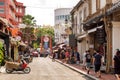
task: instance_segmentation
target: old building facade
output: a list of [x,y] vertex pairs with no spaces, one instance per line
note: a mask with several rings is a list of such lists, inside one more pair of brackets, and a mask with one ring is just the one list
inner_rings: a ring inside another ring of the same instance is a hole
[[22,17],[24,16],[25,12],[25,6],[22,4],[24,3],[18,2],[15,0],[0,0],[0,17],[7,19],[9,22],[10,23],[15,26],[19,26],[17,25],[22,22]]
[[[106,68],[106,72],[109,72],[110,70],[110,66],[112,66],[112,62],[115,51],[115,50],[120,48],[119,43],[119,37],[115,35],[119,34],[119,16],[120,12],[119,10],[120,4],[119,0],[81,0],[79,3],[81,2],[82,4],[78,4],[76,5],[76,9],[74,8],[71,13],[72,13],[71,15],[73,16],[72,21],[73,25],[72,26],[73,30],[73,34],[77,35],[76,36],[77,41],[79,41],[79,43],[77,42],[78,43],[77,47],[80,53],[84,53],[82,52],[89,49],[92,55],[94,50],[99,50],[103,56],[103,60],[105,64]],[[78,31],[79,29],[75,26],[78,25],[80,23],[81,23],[79,16],[76,16],[76,18],[74,18],[74,14],[81,8],[84,9],[82,5],[87,3],[88,9],[86,13],[89,15],[83,14],[86,15],[86,18],[83,18],[83,20],[82,25],[79,25],[80,31]],[[83,28],[84,35],[82,32],[81,34],[81,32]],[[83,47],[85,48],[80,48]]]
[[76,44],[77,49],[81,55],[81,59],[82,57],[82,52],[83,54],[85,50],[88,50],[87,39],[86,31],[84,31],[83,26],[83,22],[87,17],[89,15],[88,2],[89,1],[85,1],[81,0],[82,1],[78,1],[80,2],[75,6],[71,12],[72,18],[72,25],[73,33],[75,36],[76,41],[75,39],[77,46]]
[[25,6],[22,4],[24,3],[18,2],[15,0],[0,0],[0,40],[1,38],[3,42],[3,46],[4,45],[7,52],[6,53],[7,56],[12,57],[13,60],[18,60],[18,54],[19,56],[18,51],[18,43],[21,44],[20,40],[21,38],[19,34],[20,32],[18,26],[21,22],[22,24],[22,19],[25,14]]

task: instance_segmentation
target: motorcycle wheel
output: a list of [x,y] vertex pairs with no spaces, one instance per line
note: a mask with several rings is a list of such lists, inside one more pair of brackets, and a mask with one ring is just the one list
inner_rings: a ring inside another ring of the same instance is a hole
[[27,67],[22,71],[27,74],[30,73],[31,70],[30,67]]
[[13,71],[14,70],[10,70],[6,68],[5,71],[8,73],[12,73]]

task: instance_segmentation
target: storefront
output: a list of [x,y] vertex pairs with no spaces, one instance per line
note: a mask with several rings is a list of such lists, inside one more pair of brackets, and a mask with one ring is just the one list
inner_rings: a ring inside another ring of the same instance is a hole
[[6,52],[5,51],[6,54],[4,55],[8,56],[10,55],[9,52],[9,35],[6,34],[1,31],[0,32],[0,39],[3,40],[4,47]]

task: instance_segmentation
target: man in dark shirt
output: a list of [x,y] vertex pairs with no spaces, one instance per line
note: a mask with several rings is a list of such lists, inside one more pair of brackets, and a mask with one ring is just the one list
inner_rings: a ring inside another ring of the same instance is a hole
[[98,52],[94,55],[93,62],[93,63],[95,67],[95,72],[97,75],[97,77],[101,77],[100,69],[102,62],[102,57],[99,51],[96,51]]
[[85,56],[86,60],[85,58],[86,62],[86,64],[87,74],[89,74],[91,63],[91,58],[92,58],[89,51],[87,51],[87,54]]

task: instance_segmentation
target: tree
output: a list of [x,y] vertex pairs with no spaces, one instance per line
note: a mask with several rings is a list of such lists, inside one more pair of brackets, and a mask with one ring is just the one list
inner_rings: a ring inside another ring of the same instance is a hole
[[37,28],[35,32],[37,32],[35,34],[37,37],[37,42],[39,46],[41,40],[41,36],[45,36],[46,35],[51,36],[53,45],[54,43],[54,31],[53,27],[49,26],[44,26],[41,28]]
[[31,38],[35,38],[34,33],[34,26],[36,25],[36,21],[33,16],[32,16],[28,14],[23,17],[23,22],[26,26],[26,27],[22,29],[23,35],[23,41],[27,41],[29,45],[30,44],[31,44],[32,41],[30,40],[34,40]]
[[23,19],[23,23],[27,25],[28,26],[32,26],[36,25],[36,20],[33,19],[35,18],[28,14],[24,16]]

